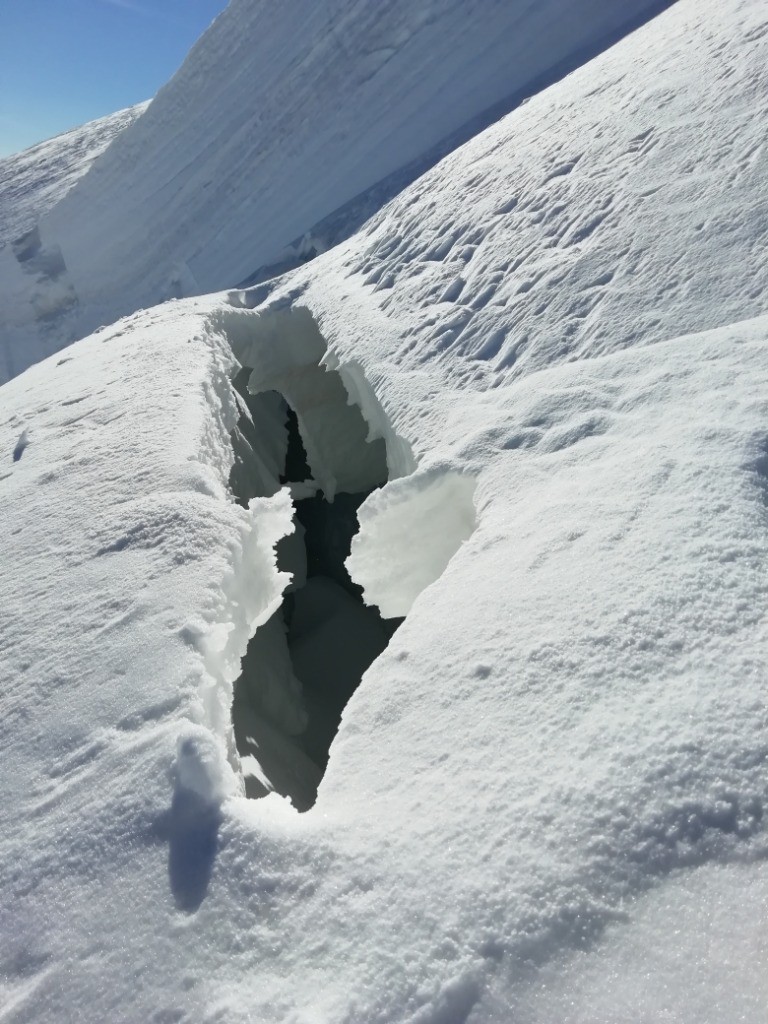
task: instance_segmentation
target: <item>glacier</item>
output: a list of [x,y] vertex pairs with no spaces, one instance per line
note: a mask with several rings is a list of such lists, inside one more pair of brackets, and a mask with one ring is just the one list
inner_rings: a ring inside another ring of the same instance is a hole
[[[39,252],[59,247],[78,301],[43,323],[6,299],[27,295],[11,245],[0,268],[4,350],[20,360],[0,389],[2,530],[0,926],[0,1019],[17,1022],[120,1021],[465,1024],[763,1023],[768,1002],[765,649],[768,534],[768,312],[766,308],[768,20],[760,0],[680,0],[471,136],[401,188],[345,239],[284,274],[247,286],[248,274],[370,182],[343,175],[331,186],[310,159],[302,168],[308,199],[286,230],[293,178],[260,184],[282,203],[252,246],[231,225],[243,196],[214,175],[199,224],[183,213],[210,165],[193,163],[171,184],[155,176],[173,231],[129,259],[138,239],[115,229],[100,256],[86,238],[120,212],[108,203],[89,220],[83,211],[100,190],[144,189],[174,146],[149,141],[163,111],[163,93],[105,149],[75,187],[39,221]],[[375,48],[401,30],[429,94],[446,51],[421,53],[407,4],[319,6],[298,38],[289,14],[235,0],[166,89],[166,100],[197,147],[208,137],[175,103],[206,94],[230,134],[229,83],[260,24],[275,74],[338,9],[351,68],[330,93],[373,122],[360,67],[398,76],[398,53]],[[358,616],[375,608],[398,627],[366,652],[367,670],[347,688],[325,766],[302,736],[327,703],[305,680],[365,635]],[[484,46],[508,41],[493,19],[520,16],[531,32],[519,50],[536,50],[525,5],[478,5],[469,12],[448,2],[422,8],[446,19],[424,23],[446,47],[456,24]],[[345,532],[321,573],[310,571],[312,520],[298,506],[312,501]],[[210,294],[163,295],[182,234],[190,232],[185,291]],[[343,75],[321,38],[303,76]],[[613,32],[617,8],[586,4],[583,25]],[[145,172],[118,171],[135,139],[146,141]],[[328,572],[346,572],[367,608],[328,586]],[[305,621],[314,646],[286,631],[286,604]],[[300,121],[326,169],[326,130]],[[393,119],[411,109],[412,93],[393,103]],[[428,144],[418,116],[403,127]],[[391,147],[404,163],[414,155],[401,140]],[[219,208],[221,236],[204,239]],[[374,148],[367,167],[390,171]]]

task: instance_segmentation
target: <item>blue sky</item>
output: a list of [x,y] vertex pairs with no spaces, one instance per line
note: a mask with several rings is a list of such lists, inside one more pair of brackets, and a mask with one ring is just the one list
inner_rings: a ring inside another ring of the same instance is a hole
[[85,122],[152,97],[180,65],[192,45],[226,4],[228,0],[0,0],[0,156],[9,154]]

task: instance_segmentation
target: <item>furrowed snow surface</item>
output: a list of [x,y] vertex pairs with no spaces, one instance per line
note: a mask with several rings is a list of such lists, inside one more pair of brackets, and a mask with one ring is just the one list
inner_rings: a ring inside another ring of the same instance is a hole
[[[484,132],[413,184],[348,242],[278,282],[141,311],[33,367],[2,388],[4,598],[0,860],[0,966],[7,1021],[229,1021],[585,1024],[662,1021],[763,1024],[766,1004],[766,571],[768,540],[768,324],[765,308],[768,191],[763,121],[768,93],[768,21],[758,0],[681,0],[659,18]],[[245,801],[229,717],[230,694],[249,635],[277,609],[287,577],[275,568],[274,543],[293,528],[287,490],[238,506],[229,491],[233,432],[242,410],[228,379],[258,357],[263,386],[306,357],[306,318],[319,328],[332,367],[386,449],[390,481],[363,504],[350,566],[373,598],[408,616],[347,705],[314,808],[300,815],[278,795]],[[424,509],[454,541],[447,566],[428,537],[409,550],[409,534],[423,530]]]
[[36,220],[46,213],[66,194],[119,133],[126,129],[146,110],[148,103],[142,103],[86,124],[34,146],[20,153],[0,159],[0,249],[35,226]]
[[57,251],[54,284],[10,251],[0,252],[0,357],[0,380],[7,379],[64,344],[122,316],[168,299],[237,285],[262,266],[325,243],[321,240],[300,241],[316,223],[402,165],[417,158],[487,108],[532,86],[543,76],[586,49],[597,48],[664,4],[662,0],[541,0],[536,4],[490,0],[394,0],[373,4],[363,0],[338,0],[309,6],[302,0],[283,1],[278,8],[251,0],[232,0],[138,123],[121,135],[75,189],[40,221],[41,252]]

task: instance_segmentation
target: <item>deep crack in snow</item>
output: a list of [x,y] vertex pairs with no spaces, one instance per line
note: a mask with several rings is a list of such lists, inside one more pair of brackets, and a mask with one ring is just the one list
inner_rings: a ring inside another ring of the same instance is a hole
[[388,482],[387,449],[383,438],[369,438],[370,430],[359,405],[353,404],[340,374],[320,363],[327,349],[316,325],[304,309],[278,315],[279,345],[246,347],[247,332],[264,326],[256,314],[237,314],[225,324],[226,333],[244,366],[233,382],[243,413],[232,438],[235,455],[230,488],[240,503],[276,492],[281,486],[290,488],[294,508],[293,531],[276,546],[278,568],[292,575],[280,608],[253,634],[234,690],[233,723],[248,796],[258,797],[274,791],[288,797],[300,811],[312,807],[344,709],[366,670],[385,648],[403,617],[383,618],[378,608],[365,606],[362,587],[352,580],[345,565],[357,527],[357,510],[371,492]]

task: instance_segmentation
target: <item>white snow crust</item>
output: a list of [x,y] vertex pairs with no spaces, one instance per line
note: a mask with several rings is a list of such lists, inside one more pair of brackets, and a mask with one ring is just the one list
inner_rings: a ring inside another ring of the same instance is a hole
[[118,317],[165,300],[236,285],[263,266],[325,245],[311,234],[315,225],[360,193],[424,153],[486,109],[532,86],[539,78],[586,48],[596,47],[660,5],[661,0],[550,0],[502,2],[495,0],[376,0],[329,0],[308,6],[304,0],[282,0],[278,6],[252,0],[233,0],[190,53],[184,64],[137,123],[121,134],[71,192],[39,221],[43,249],[59,251],[75,301],[40,304],[39,282],[20,272],[10,251],[0,251],[0,309],[5,320],[4,380],[52,351],[44,324],[56,314],[58,347]]
[[377,605],[385,618],[405,616],[420,593],[441,576],[451,558],[465,540],[471,536],[475,526],[473,497],[475,486],[473,477],[438,471],[409,477],[372,494],[359,513],[360,530],[352,542],[352,551],[346,563],[352,579],[363,587],[366,603]]
[[[766,309],[768,22],[760,0],[680,0],[665,13],[490,127],[409,186],[349,240],[280,280],[138,311],[22,372],[0,389],[3,600],[1,604],[0,1020],[332,1024],[638,1024],[764,1024],[766,1005],[766,631],[768,528],[768,313]],[[291,573],[276,566],[275,544],[294,530],[290,489],[273,489],[285,442],[265,392],[290,392],[316,449],[307,453],[315,483],[389,476],[362,506],[350,567],[371,600],[406,619],[348,703],[314,807],[301,815],[277,793],[247,801],[243,778],[261,778],[258,752],[239,761],[231,724],[232,687],[250,636],[274,616]],[[252,367],[248,389],[267,401],[255,430],[262,443],[246,469],[263,491],[243,508],[229,489],[242,403],[230,385],[241,364]],[[337,457],[357,407],[384,462]],[[104,273],[82,280],[125,282],[134,270],[105,257]],[[351,411],[331,417],[333,376],[338,371]],[[299,44],[276,30],[269,48]]]
[[35,226],[36,221],[59,201],[87,171],[95,159],[100,156],[113,139],[135,121],[149,107],[145,102],[93,121],[15,154],[0,159],[0,249]]

